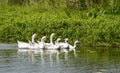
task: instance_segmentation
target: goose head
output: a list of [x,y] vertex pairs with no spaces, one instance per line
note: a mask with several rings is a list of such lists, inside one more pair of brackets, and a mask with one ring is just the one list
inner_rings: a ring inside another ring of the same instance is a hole
[[68,38],[66,38],[65,41],[66,44],[68,42]]
[[76,39],[75,44],[79,44],[81,42],[77,40]]
[[57,41],[56,39],[55,44],[58,44],[60,42],[61,38],[57,38]]
[[44,41],[46,38],[46,36],[44,36],[41,38],[41,42],[45,42]]
[[46,36],[44,36],[40,39],[45,40],[46,38]]
[[55,41],[58,42],[62,41],[61,40],[61,38],[59,38]]
[[35,38],[37,35],[37,33],[34,33],[32,36],[32,38]]
[[52,33],[51,36],[54,36],[55,34],[56,33]]
[[76,50],[76,44],[79,44],[80,43],[77,39],[74,43],[74,47]]

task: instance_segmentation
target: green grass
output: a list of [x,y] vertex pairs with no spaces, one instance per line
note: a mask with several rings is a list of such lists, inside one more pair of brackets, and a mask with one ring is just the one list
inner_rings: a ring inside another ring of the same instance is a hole
[[63,39],[67,37],[70,39],[69,42],[72,43],[76,40],[80,40],[82,45],[85,46],[114,46],[119,47],[120,45],[120,15],[114,15],[108,14],[101,10],[92,9],[83,11],[67,9],[59,9],[53,8],[53,9],[49,7],[50,8],[44,8],[36,5],[30,6],[22,6],[13,5],[13,6],[0,7],[0,40],[3,40],[15,42],[18,40],[27,41],[30,39],[31,39],[31,35],[34,33],[38,33],[38,38],[37,36],[36,40],[40,40],[40,38],[44,35],[48,36],[48,40],[49,39],[49,35],[53,32],[57,33],[54,39],[54,40],[59,37],[63,38]]

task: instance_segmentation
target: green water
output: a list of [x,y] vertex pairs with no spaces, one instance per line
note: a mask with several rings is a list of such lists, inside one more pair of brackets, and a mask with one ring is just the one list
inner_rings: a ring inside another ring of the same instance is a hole
[[120,48],[99,48],[81,47],[77,48],[77,57],[74,57],[73,52],[69,52],[68,56],[66,56],[65,58],[64,53],[60,53],[59,58],[57,55],[56,57],[56,53],[53,53],[51,57],[50,54],[45,52],[41,57],[41,55],[38,51],[38,53],[32,52],[18,52],[17,49],[18,49],[16,45],[17,44],[0,44],[0,73],[119,73],[120,71]]

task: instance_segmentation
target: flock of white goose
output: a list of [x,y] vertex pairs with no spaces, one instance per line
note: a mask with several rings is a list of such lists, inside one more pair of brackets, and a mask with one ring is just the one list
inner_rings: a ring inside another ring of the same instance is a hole
[[50,43],[47,43],[45,42],[46,36],[44,36],[40,39],[42,40],[40,41],[35,42],[34,40],[37,35],[36,33],[32,35],[32,40],[27,43],[27,42],[20,41],[16,41],[18,42],[18,47],[19,49],[17,50],[33,50],[31,51],[36,50],[52,50],[50,51],[54,50],[58,50],[59,51],[58,53],[59,55],[59,52],[62,52],[68,53],[70,51],[74,51],[74,55],[76,56],[77,55],[76,52],[76,44],[80,42],[77,40],[74,42],[74,45],[70,45],[68,42],[68,38],[66,38],[64,42],[63,41],[62,43],[60,38],[56,38],[58,39],[54,42],[56,43],[53,43],[53,37],[55,34],[56,33],[52,33],[50,36]]

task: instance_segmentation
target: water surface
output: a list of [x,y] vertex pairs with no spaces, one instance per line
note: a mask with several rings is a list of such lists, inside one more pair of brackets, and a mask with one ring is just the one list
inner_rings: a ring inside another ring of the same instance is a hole
[[64,56],[66,55],[64,53],[60,53],[59,57],[55,55],[57,54],[56,53],[52,53],[50,56],[50,50],[47,54],[46,51],[42,56],[40,52],[37,53],[33,52],[18,52],[17,44],[0,44],[0,73],[119,73],[120,71],[120,49],[118,48],[97,48],[81,47],[77,48],[77,57],[74,57],[73,52],[69,52],[68,56]]

